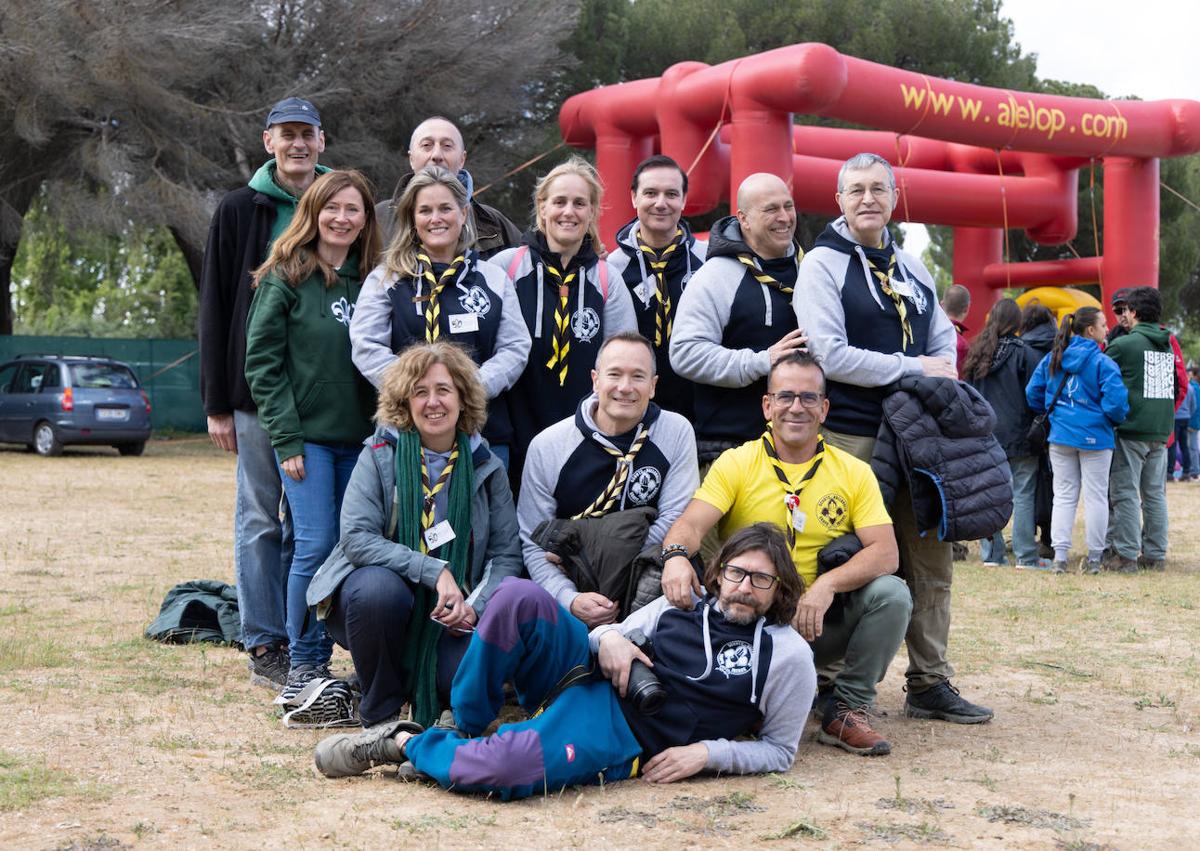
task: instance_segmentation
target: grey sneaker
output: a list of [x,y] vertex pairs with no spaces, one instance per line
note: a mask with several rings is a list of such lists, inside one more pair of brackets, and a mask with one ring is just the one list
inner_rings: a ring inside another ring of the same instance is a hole
[[930,688],[919,692],[908,691],[904,708],[904,716],[913,718],[942,720],[960,724],[975,724],[990,721],[995,714],[989,708],[974,704],[961,697],[957,689],[946,679]]
[[1050,572],[1054,574],[1065,574],[1067,571],[1067,561],[1055,560],[1050,567]]
[[1101,558],[1094,558],[1084,557],[1080,562],[1080,572],[1089,575],[1097,575],[1101,573],[1103,568]]
[[317,769],[326,777],[335,778],[357,776],[378,765],[389,764],[401,765],[406,762],[404,751],[394,740],[396,734],[403,731],[417,734],[423,732],[423,728],[414,722],[398,721],[388,725],[378,725],[354,734],[339,734],[327,737],[316,746],[313,759]]
[[275,689],[286,685],[291,663],[288,647],[284,644],[268,645],[262,654],[256,656],[252,649],[248,654],[248,665],[251,683]]

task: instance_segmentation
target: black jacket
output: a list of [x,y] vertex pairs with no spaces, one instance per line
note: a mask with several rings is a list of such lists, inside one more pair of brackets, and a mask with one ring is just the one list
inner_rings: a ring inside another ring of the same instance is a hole
[[247,316],[253,293],[250,287],[250,275],[265,259],[276,214],[276,202],[266,195],[246,186],[230,192],[221,200],[210,226],[200,280],[199,307],[200,388],[206,415],[230,414],[235,410],[256,412],[245,376],[246,330]]
[[1035,351],[1040,357],[1051,352],[1057,329],[1053,322],[1047,321],[1028,330],[1021,335],[1021,339]]
[[909,375],[889,387],[883,402],[883,416],[871,464],[880,485],[885,503],[891,510],[901,486],[907,483],[919,531],[936,530],[939,541],[965,541],[989,538],[1006,525],[1012,513],[1012,491],[1010,471],[1004,452],[994,435],[995,413],[978,391],[964,382],[942,378]]
[[995,436],[1010,460],[1035,454],[1028,443],[1028,431],[1035,415],[1026,402],[1025,389],[1041,358],[1040,354],[1022,339],[1012,336],[1000,338],[986,377],[979,379],[972,379],[968,382],[979,391],[992,407],[996,416]]

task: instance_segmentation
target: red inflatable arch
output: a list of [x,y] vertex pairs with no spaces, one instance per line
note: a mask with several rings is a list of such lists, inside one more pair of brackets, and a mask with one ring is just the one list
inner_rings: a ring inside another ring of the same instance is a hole
[[[769,170],[789,182],[800,211],[836,215],[835,184],[841,162],[860,151],[876,152],[894,164],[901,195],[895,219],[954,226],[953,277],[971,290],[974,302],[990,306],[1005,287],[1100,282],[1105,297],[1119,287],[1158,284],[1159,159],[1200,151],[1200,101],[1178,100],[1150,102],[1098,100],[1009,91],[934,78],[843,55],[825,44],[793,45],[713,66],[697,62],[676,63],[659,77],[605,87],[573,96],[562,107],[559,120],[564,140],[572,146],[595,149],[599,172],[610,191],[599,221],[606,242],[634,213],[625,190],[639,161],[657,151],[674,157],[691,175],[685,214],[701,214],[734,196],[741,181],[751,173]],[[1062,244],[1076,236],[1079,170],[1098,162],[1104,169],[1104,245],[1101,257],[1034,263],[1004,263],[1004,227],[1021,227],[1038,243]],[[874,132],[793,125],[796,113],[825,116],[880,129]]]

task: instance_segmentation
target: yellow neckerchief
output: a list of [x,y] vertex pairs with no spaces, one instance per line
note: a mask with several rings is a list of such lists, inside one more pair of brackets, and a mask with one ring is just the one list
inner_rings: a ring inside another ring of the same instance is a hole
[[[784,294],[789,296],[793,294],[793,286],[785,285],[757,266],[751,254],[738,254],[736,260],[747,266],[755,280],[770,287],[774,288]],[[796,262],[798,266],[802,253],[797,246],[796,251]]]
[[636,457],[648,439],[649,428],[639,424],[637,433],[628,452],[623,453],[603,443],[598,443],[605,451],[616,459],[616,469],[612,478],[597,498],[585,509],[572,517],[572,519],[583,519],[604,516],[612,510],[624,488]]
[[808,483],[813,478],[823,462],[825,444],[822,437],[818,437],[812,465],[794,488],[791,484],[787,475],[782,468],[781,462],[773,444],[773,436],[769,423],[762,436],[764,449],[785,492],[784,501],[786,512],[786,520],[784,527],[787,537],[789,548],[795,545],[795,528],[793,524],[793,513],[799,506],[800,495]]
[[439,297],[446,284],[455,278],[465,261],[465,255],[458,255],[443,273],[435,278],[433,271],[433,261],[422,251],[417,254],[417,259],[422,265],[422,277],[429,283],[429,293],[425,296],[414,297],[414,301],[425,300],[425,332],[426,342],[431,343],[437,340],[440,334],[440,308]]
[[568,308],[569,286],[575,279],[579,271],[578,267],[564,277],[562,272],[549,263],[544,263],[547,272],[558,281],[559,301],[555,308],[554,321],[554,335],[552,341],[552,354],[545,366],[552,371],[558,368],[560,386],[564,386],[568,371],[567,357],[569,352],[570,312]]
[[891,299],[895,306],[899,317],[903,335],[902,340],[902,351],[914,340],[912,328],[907,315],[908,311],[904,297],[893,290],[890,284],[896,268],[896,258],[894,250],[889,257],[887,270],[881,270],[874,259],[867,255],[867,259],[873,273],[878,279],[882,292]]
[[421,519],[421,525],[420,544],[422,552],[428,552],[424,534],[433,525],[435,510],[435,499],[438,493],[445,487],[451,476],[459,453],[457,441],[452,450],[446,465],[436,482],[431,487],[426,462],[424,449],[420,450],[421,467],[420,472],[423,497]]
[[638,228],[637,241],[639,248],[647,257],[648,264],[656,278],[656,290],[655,295],[657,303],[655,318],[655,347],[662,347],[670,338],[672,327],[672,305],[669,292],[665,280],[665,272],[672,254],[683,244],[684,232],[678,227],[672,242],[660,251],[646,244]]

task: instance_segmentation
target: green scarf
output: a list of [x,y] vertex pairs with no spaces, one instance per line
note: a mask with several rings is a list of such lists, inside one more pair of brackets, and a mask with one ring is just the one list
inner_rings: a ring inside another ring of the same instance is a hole
[[[411,689],[414,720],[427,728],[438,720],[441,710],[436,687],[437,645],[444,628],[429,618],[438,597],[434,589],[418,586],[414,595],[414,603],[406,634],[402,665],[406,681]],[[447,561],[457,585],[465,591],[471,534],[471,507],[474,485],[474,469],[468,435],[458,432],[459,457],[450,478],[446,518],[457,535],[454,539],[429,555]],[[395,454],[396,499],[399,517],[396,533],[396,541],[416,552],[420,551],[422,493],[420,475],[422,451],[419,434],[414,430],[400,431]]]

